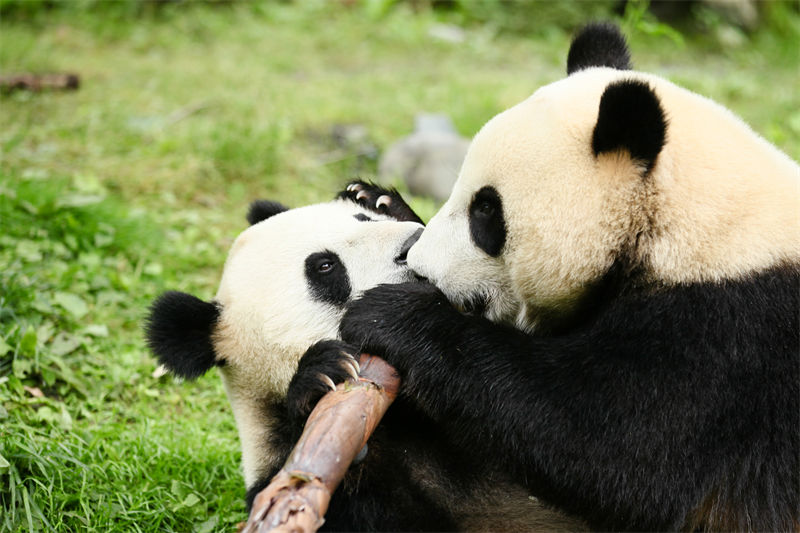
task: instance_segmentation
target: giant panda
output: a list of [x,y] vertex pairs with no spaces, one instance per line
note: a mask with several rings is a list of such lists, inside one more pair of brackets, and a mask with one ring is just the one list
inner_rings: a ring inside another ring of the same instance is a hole
[[661,530],[798,531],[800,522],[800,167],[722,106],[655,75],[630,70],[627,42],[616,27],[598,22],[580,32],[569,49],[566,78],[538,89],[532,96],[490,120],[474,138],[450,197],[408,252],[408,265],[431,283],[378,286],[350,305],[340,326],[343,339],[394,364],[403,378],[401,396],[429,416],[457,446],[528,487],[534,495],[602,530]]
[[[247,218],[252,225],[235,240],[227,258],[217,294],[210,303],[181,292],[167,292],[155,300],[146,325],[148,344],[160,362],[174,374],[191,380],[218,366],[239,431],[248,505],[284,463],[301,432],[305,420],[318,399],[336,384],[357,374],[354,347],[338,340],[338,326],[346,304],[366,290],[381,283],[398,283],[416,278],[406,263],[406,253],[422,229],[421,221],[396,192],[361,181],[352,183],[332,202],[292,209],[268,200],[253,203]],[[344,531],[485,530],[501,527],[516,531],[581,529],[585,524],[544,508],[521,485],[508,483],[505,476],[488,471],[467,452],[456,451],[431,421],[401,400],[395,402],[369,442],[364,460],[352,467],[333,496],[323,529]]]

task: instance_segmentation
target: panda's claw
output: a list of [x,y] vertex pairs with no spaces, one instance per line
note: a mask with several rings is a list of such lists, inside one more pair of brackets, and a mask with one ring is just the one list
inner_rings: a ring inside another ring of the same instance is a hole
[[357,374],[360,374],[360,365],[358,361],[350,354],[346,352],[342,351],[341,355],[348,358],[348,362],[355,368]]
[[382,195],[377,199],[376,204],[376,209],[387,209],[391,204],[392,200],[390,196],[386,195]]
[[357,191],[361,191],[362,187],[363,186],[359,183],[355,182],[350,184],[346,186],[346,191],[350,192]]
[[351,357],[342,361],[341,365],[352,378],[354,380],[358,380],[358,371],[356,368],[356,363]]
[[367,191],[363,190],[359,190],[359,191],[356,196],[356,201],[359,201],[368,198],[369,195]]
[[328,386],[332,391],[336,391],[336,386],[332,379],[328,376],[325,374],[319,373],[318,375],[320,380]]
[[288,387],[286,398],[287,411],[289,418],[301,427],[314,407],[325,394],[336,389],[337,385],[358,378],[358,371],[359,367],[355,360],[359,351],[356,346],[347,344],[337,340],[323,340],[312,345],[300,359],[298,363],[298,367]]

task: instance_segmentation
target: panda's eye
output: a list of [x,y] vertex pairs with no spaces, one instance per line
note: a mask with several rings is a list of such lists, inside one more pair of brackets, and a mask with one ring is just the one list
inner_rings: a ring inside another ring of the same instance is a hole
[[318,260],[316,267],[317,271],[322,274],[326,274],[334,270],[336,263],[333,259],[327,258]]
[[343,306],[349,301],[352,291],[346,265],[336,253],[330,250],[325,250],[313,253],[306,257],[304,268],[307,285],[313,299],[338,306]]
[[475,207],[475,214],[486,218],[490,217],[494,214],[495,210],[494,206],[491,202],[487,201],[479,201]]

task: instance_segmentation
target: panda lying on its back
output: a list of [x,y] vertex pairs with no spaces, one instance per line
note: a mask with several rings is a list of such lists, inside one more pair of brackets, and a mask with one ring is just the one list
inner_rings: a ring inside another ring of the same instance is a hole
[[[148,343],[160,362],[177,375],[194,379],[214,366],[219,366],[240,434],[248,504],[286,461],[315,402],[334,385],[356,373],[355,348],[336,340],[340,320],[347,303],[378,283],[398,283],[415,279],[404,255],[423,229],[419,219],[397,193],[357,181],[332,202],[289,210],[278,203],[263,201],[254,203],[247,218],[252,225],[234,241],[215,300],[206,302],[184,293],[167,292],[153,303],[147,326]],[[519,531],[541,528],[574,530],[582,524],[562,518],[529,499],[527,491],[496,479],[467,453],[459,454],[428,419],[401,401],[396,401],[370,440],[365,460],[351,469],[333,496],[324,530],[484,530],[502,524]]]
[[[800,526],[800,167],[722,107],[656,76],[628,70],[628,50],[617,28],[595,24],[576,37],[568,56],[568,77],[536,91],[530,98],[492,119],[474,138],[451,196],[407,255],[410,267],[433,283],[378,287],[354,303],[342,321],[342,338],[388,360],[403,376],[401,395],[432,417],[460,447],[528,486],[534,494],[601,529],[670,530],[789,531]],[[447,299],[475,316],[460,314]]]

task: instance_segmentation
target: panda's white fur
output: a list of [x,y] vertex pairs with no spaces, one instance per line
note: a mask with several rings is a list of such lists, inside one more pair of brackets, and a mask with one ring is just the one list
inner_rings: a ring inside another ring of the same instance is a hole
[[[245,481],[248,487],[278,459],[265,454],[263,444],[269,432],[262,409],[265,396],[284,397],[300,357],[309,346],[322,339],[336,338],[343,308],[312,298],[303,268],[305,258],[316,251],[333,250],[346,266],[354,297],[380,283],[397,283],[414,279],[408,266],[395,261],[404,242],[422,226],[412,222],[398,222],[369,212],[349,201],[337,200],[332,202],[291,209],[251,226],[239,235],[231,247],[215,299],[221,310],[213,338],[218,357],[226,362],[220,371],[237,421],[242,446]],[[362,222],[353,217],[359,213],[368,214],[374,221]]]
[[[536,308],[569,308],[581,295],[586,285],[608,269],[624,238],[641,233],[637,249],[651,279],[668,283],[732,279],[785,262],[800,260],[800,171],[799,166],[720,105],[652,74],[599,67],[583,70],[537,90],[530,98],[493,118],[476,134],[450,198],[432,220],[409,254],[409,264],[457,302],[469,301],[477,291],[488,297],[487,317],[530,329],[536,326]],[[642,181],[642,168],[623,152],[593,155],[591,141],[601,95],[612,82],[632,79],[645,81],[655,92],[667,112],[668,138],[648,179]],[[471,243],[467,209],[476,191],[487,184],[496,188],[503,200],[504,216],[511,231],[501,257],[490,257]],[[644,231],[657,212],[657,226]]]

